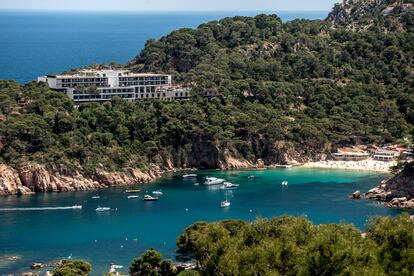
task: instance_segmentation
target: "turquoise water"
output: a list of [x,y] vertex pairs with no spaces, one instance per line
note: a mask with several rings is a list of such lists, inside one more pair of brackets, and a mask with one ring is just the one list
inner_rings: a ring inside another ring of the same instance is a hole
[[[237,219],[252,220],[258,217],[271,217],[285,214],[296,215],[306,215],[315,223],[347,222],[363,229],[368,218],[377,215],[398,215],[400,211],[386,208],[378,205],[371,201],[353,201],[347,196],[356,190],[366,191],[379,183],[386,176],[364,172],[325,170],[294,168],[295,169],[256,171],[228,171],[198,172],[198,179],[183,179],[180,173],[165,176],[154,183],[143,186],[140,195],[160,189],[165,193],[158,202],[144,202],[140,199],[136,200],[128,200],[123,192],[125,188],[108,189],[92,192],[60,193],[41,194],[30,196],[13,196],[0,198],[0,208],[67,206],[83,204],[82,210],[30,211],[0,211],[0,255],[19,255],[22,259],[10,264],[0,264],[0,275],[11,272],[26,271],[32,262],[48,262],[71,255],[75,258],[81,258],[92,262],[95,269],[93,275],[99,275],[108,270],[110,263],[116,263],[127,267],[132,259],[151,247],[158,249],[167,257],[174,258],[175,248],[175,239],[184,228],[197,221],[214,221],[226,219]],[[202,183],[207,175],[223,177],[234,183],[240,184],[240,188],[228,193],[231,207],[227,209],[220,208],[220,203],[225,197],[224,192],[214,187],[208,187],[204,185],[194,186],[196,182]],[[99,205],[118,209],[107,213],[97,213],[93,210]],[[280,185],[285,179],[290,183],[286,188]],[[97,194],[102,197],[98,201],[90,198]],[[254,175],[255,179],[247,179],[247,175]]]
[[[44,74],[59,73],[72,68],[77,68],[95,63],[107,63],[114,61],[121,63],[125,63],[137,55],[149,38],[159,38],[176,29],[185,27],[194,28],[203,23],[229,16],[241,15],[254,16],[260,12],[202,12],[138,13],[102,13],[80,12],[12,12],[0,11],[0,79],[13,79],[23,84]],[[278,14],[284,21],[296,18],[317,19],[323,19],[328,15],[327,11],[319,12],[282,12]]]

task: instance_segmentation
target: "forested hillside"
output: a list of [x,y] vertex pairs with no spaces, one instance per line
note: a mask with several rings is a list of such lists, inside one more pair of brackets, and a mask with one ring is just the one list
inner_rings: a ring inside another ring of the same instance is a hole
[[[207,23],[195,29],[180,29],[158,40],[149,39],[143,51],[126,66],[138,71],[170,72],[179,83],[193,87],[194,96],[190,101],[172,102],[131,103],[116,99],[102,105],[96,104],[83,105],[76,109],[65,95],[50,91],[42,84],[31,83],[21,87],[13,82],[0,82],[0,160],[14,168],[28,161],[93,174],[98,167],[112,172],[126,167],[143,168],[155,163],[161,167],[227,168],[241,165],[235,159],[251,165],[261,158],[268,164],[317,159],[339,146],[363,143],[386,143],[411,139],[414,120],[414,33],[407,23],[407,29],[390,32],[356,31],[321,20],[296,20],[284,23],[275,15],[259,15],[255,17],[233,17]],[[219,97],[206,98],[202,96],[206,92],[212,92]]]

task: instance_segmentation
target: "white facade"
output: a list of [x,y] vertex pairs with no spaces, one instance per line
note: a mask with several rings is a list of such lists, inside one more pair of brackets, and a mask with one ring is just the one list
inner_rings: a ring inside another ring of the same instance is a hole
[[172,79],[171,75],[165,74],[137,73],[133,73],[127,70],[82,70],[74,74],[54,75],[43,76],[38,78],[38,82],[46,82],[51,89],[64,92],[68,96],[77,103],[88,102],[99,102],[111,100],[112,97],[117,96],[129,101],[159,99],[165,100],[182,99],[187,99],[190,95],[190,89],[186,88],[177,88],[172,85]]

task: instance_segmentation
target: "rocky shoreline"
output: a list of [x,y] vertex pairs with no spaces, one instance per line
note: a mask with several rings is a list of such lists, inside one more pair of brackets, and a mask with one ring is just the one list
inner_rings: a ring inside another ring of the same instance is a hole
[[363,195],[361,195],[358,190],[351,196],[356,199],[362,198],[370,200],[376,200],[382,203],[388,207],[394,208],[407,209],[414,210],[414,176],[413,169],[412,165],[408,165],[401,172],[394,176],[386,180],[382,181],[380,185],[370,190]]
[[[96,169],[93,174],[85,174],[80,172],[67,169],[51,169],[44,165],[36,163],[28,163],[18,168],[13,168],[5,164],[0,164],[0,196],[15,195],[28,195],[36,193],[49,192],[62,192],[85,191],[117,186],[126,186],[135,184],[152,182],[164,174],[170,172],[175,172],[181,170],[193,170],[196,168],[174,168],[168,161],[166,166],[162,167],[155,165],[149,165],[147,170],[143,170],[132,168],[126,168],[121,171],[110,172],[102,168]],[[269,168],[272,166],[265,166],[262,160],[258,160],[253,162],[229,156],[217,164],[219,170],[234,169],[260,169]]]
[[0,164],[0,196],[11,195],[26,195],[38,192],[58,192],[81,191],[92,190],[115,186],[127,186],[127,185],[153,181],[164,173],[171,170],[161,168],[157,166],[153,166],[146,171],[137,169],[129,168],[116,172],[108,172],[102,169],[98,169],[91,175],[82,174],[78,171],[74,171],[63,169],[57,170],[48,168],[44,165],[34,163],[30,163],[16,169],[4,164]]

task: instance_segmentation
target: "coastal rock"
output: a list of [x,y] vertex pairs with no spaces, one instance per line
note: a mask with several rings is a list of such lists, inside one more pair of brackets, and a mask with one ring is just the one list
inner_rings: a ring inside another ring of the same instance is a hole
[[147,182],[152,181],[166,171],[157,166],[152,166],[145,172],[138,169],[128,168],[118,172],[108,172],[102,169],[95,171],[97,172],[89,177],[78,172],[65,169],[50,169],[43,165],[32,163],[27,163],[19,168],[15,169],[3,164],[0,165],[0,195],[24,195],[31,194],[35,192],[56,192],[79,191],[91,190],[113,186],[123,186],[135,183]]
[[353,198],[356,199],[360,199],[361,197],[361,192],[359,191],[355,191],[352,195]]
[[47,169],[44,165],[29,163],[19,169],[18,172],[19,177],[23,186],[28,187],[31,191],[40,192],[64,192],[71,191],[90,190],[104,187],[104,185],[98,182],[86,177],[79,173],[65,170],[57,171]]
[[0,195],[29,194],[32,192],[28,187],[23,186],[21,181],[16,171],[8,166],[3,164],[0,164]]
[[372,189],[365,194],[365,199],[374,199],[378,200],[385,201],[389,207],[398,208],[410,209],[414,209],[414,164],[408,164],[402,171],[393,177],[385,181],[381,182],[380,186]]
[[41,263],[34,263],[31,265],[31,269],[40,269],[44,267],[45,265]]
[[365,194],[365,198],[368,199],[374,199],[381,200],[385,200],[390,193],[383,189],[379,187],[377,187],[370,190]]

